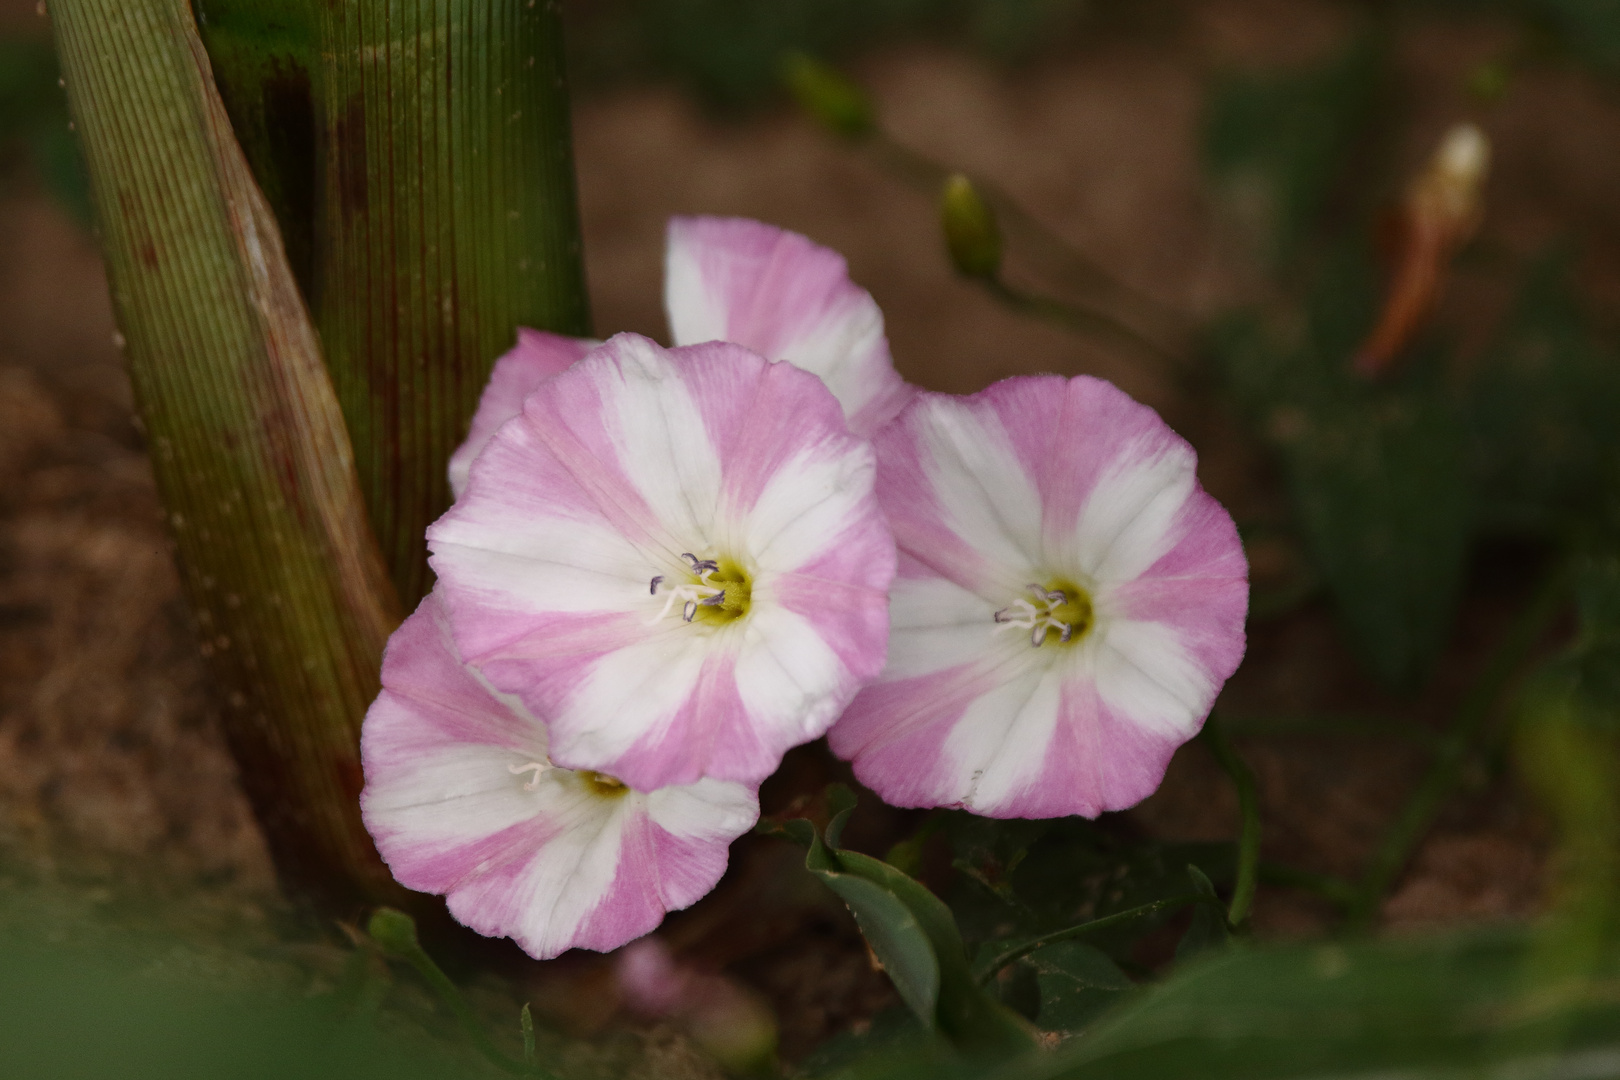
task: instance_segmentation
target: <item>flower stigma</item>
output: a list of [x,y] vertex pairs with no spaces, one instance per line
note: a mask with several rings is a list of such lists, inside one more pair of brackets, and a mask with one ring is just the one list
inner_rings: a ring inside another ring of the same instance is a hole
[[524,784],[524,790],[533,791],[537,789],[546,773],[556,768],[548,761],[532,761],[525,763],[508,765],[508,771],[515,776],[521,776],[529,773],[533,774],[529,781]]
[[1058,580],[1044,586],[1033,583],[1026,586],[1027,596],[1016,599],[1011,605],[996,612],[994,618],[998,629],[1016,628],[1030,631],[1030,645],[1037,648],[1047,644],[1072,645],[1082,640],[1095,622],[1095,614],[1090,594],[1070,582]]
[[751,578],[739,564],[729,559],[701,559],[688,551],[680,556],[687,565],[684,582],[674,582],[666,575],[654,576],[650,582],[650,593],[655,596],[662,591],[667,596],[663,608],[647,625],[652,625],[667,617],[678,605],[684,622],[729,623],[747,614],[751,601]]

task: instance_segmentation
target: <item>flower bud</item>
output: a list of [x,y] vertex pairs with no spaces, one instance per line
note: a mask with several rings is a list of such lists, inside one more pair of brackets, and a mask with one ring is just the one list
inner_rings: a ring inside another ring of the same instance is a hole
[[416,927],[413,919],[403,912],[383,906],[374,912],[367,925],[367,932],[376,943],[389,952],[401,955],[413,953],[420,948]]
[[947,179],[942,192],[940,205],[941,221],[950,257],[958,273],[975,278],[993,278],[999,270],[1002,256],[1002,242],[994,212],[967,176],[956,173]]
[[1450,261],[1473,234],[1482,215],[1482,192],[1490,161],[1490,145],[1485,135],[1472,124],[1459,124],[1448,131],[1423,171],[1413,180],[1406,193],[1396,221],[1397,248],[1392,283],[1378,322],[1354,359],[1354,367],[1362,376],[1375,377],[1389,369],[1435,308],[1449,274]]
[[794,52],[783,59],[782,74],[784,83],[796,102],[817,121],[835,134],[850,139],[860,139],[871,133],[875,127],[875,113],[869,98],[861,87],[837,70],[804,53]]

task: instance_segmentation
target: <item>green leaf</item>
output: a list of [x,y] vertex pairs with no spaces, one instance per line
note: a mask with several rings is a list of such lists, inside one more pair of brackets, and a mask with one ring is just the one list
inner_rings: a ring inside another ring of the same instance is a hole
[[1422,680],[1450,636],[1477,514],[1463,415],[1444,386],[1435,356],[1414,356],[1398,383],[1370,385],[1350,374],[1350,357],[1371,324],[1376,298],[1370,259],[1353,245],[1334,250],[1312,284],[1305,321],[1265,323],[1251,316],[1228,320],[1216,333],[1215,346],[1231,393],[1259,433],[1275,447],[1285,472],[1299,534],[1333,598],[1340,623],[1365,666],[1386,685],[1408,687]]
[[1071,940],[1048,945],[1030,954],[1024,962],[1035,971],[1040,1000],[1036,1022],[1043,1030],[1067,1033],[1078,1033],[1135,985],[1106,953],[1084,942]]
[[[1236,868],[1234,846],[1222,843],[1174,845],[1124,843],[1083,818],[1034,822],[989,820],[962,814],[946,818],[959,874],[946,896],[977,966],[1020,945],[1075,925],[1187,894],[1186,865],[1195,862],[1222,885],[1231,885]],[[1166,910],[1089,935],[1085,940],[1113,955],[1125,956],[1137,940],[1160,926],[1173,912]]]
[[1372,118],[1387,61],[1381,39],[1367,34],[1339,55],[1317,67],[1283,73],[1232,75],[1217,81],[1206,104],[1203,145],[1206,167],[1230,206],[1268,237],[1269,253],[1282,262],[1292,258],[1316,222],[1352,149]]
[[1176,948],[1176,960],[1181,963],[1223,947],[1230,941],[1230,931],[1217,894],[1209,878],[1197,866],[1188,864],[1187,872],[1196,894],[1207,901],[1193,905],[1192,919]]
[[1333,595],[1342,623],[1369,670],[1388,686],[1411,686],[1427,672],[1451,634],[1473,522],[1473,503],[1461,428],[1453,408],[1433,390],[1379,392],[1310,414],[1283,449],[1300,530]]
[[864,937],[905,1003],[926,1026],[934,1027],[937,1017],[940,987],[940,969],[931,942],[915,916],[899,898],[881,886],[859,877],[827,870],[812,871],[849,906]]
[[[950,909],[925,886],[882,861],[860,853],[831,847],[811,831],[805,866],[848,905],[871,948],[890,975],[902,997],[926,1028],[935,1028],[959,1048],[972,1052],[1005,1051],[1032,1045],[1032,1033],[1020,1020],[981,988],[969,968],[963,943]],[[849,797],[833,787],[828,794],[839,825],[850,811]]]
[[1132,997],[1046,1061],[1029,1060],[996,1075],[1047,1080],[1292,1080],[1328,1076],[1366,1080],[1397,1075],[1418,1080],[1458,1080],[1469,1076],[1560,1075],[1611,1076],[1620,1060],[1620,961],[1611,942],[1592,956],[1593,979],[1582,996],[1550,998],[1540,993],[1528,967],[1536,939],[1521,931],[1498,931],[1427,939],[1228,950],[1181,970],[1161,986]]
[[857,797],[847,785],[840,783],[830,784],[827,790],[827,799],[830,819],[824,835],[827,846],[834,848],[839,847],[844,829],[857,804]]
[[1620,474],[1620,394],[1620,356],[1612,345],[1600,342],[1575,293],[1571,277],[1571,255],[1566,249],[1553,249],[1532,268],[1509,320],[1481,361],[1468,389],[1467,408],[1473,466],[1480,478],[1484,515],[1497,527],[1547,529],[1573,517],[1588,517],[1599,503],[1592,497],[1608,479]]

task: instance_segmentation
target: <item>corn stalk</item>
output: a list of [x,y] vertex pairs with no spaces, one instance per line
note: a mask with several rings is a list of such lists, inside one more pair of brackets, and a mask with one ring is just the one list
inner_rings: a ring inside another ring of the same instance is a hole
[[361,824],[356,800],[363,781],[357,743],[360,720],[377,691],[380,651],[400,616],[397,597],[370,528],[341,411],[271,213],[232,133],[186,0],[54,0],[51,11],[70,104],[85,150],[118,324],[201,646],[220,694],[225,731],[285,882],[341,908],[398,895]]
[[444,462],[462,438],[494,358],[511,346],[519,324],[578,335],[588,332],[559,17],[552,0],[197,0],[203,31],[226,101],[251,163],[274,204],[310,303],[354,444],[360,479],[393,579],[408,605],[428,586],[423,530],[449,503]]

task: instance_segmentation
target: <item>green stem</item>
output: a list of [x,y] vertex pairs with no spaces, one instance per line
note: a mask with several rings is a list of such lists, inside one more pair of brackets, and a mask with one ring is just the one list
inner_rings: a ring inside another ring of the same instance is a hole
[[1497,645],[1486,666],[1458,708],[1428,770],[1389,829],[1366,868],[1349,911],[1350,926],[1364,929],[1374,920],[1389,889],[1403,871],[1459,781],[1465,761],[1479,739],[1499,698],[1560,610],[1569,580],[1562,562],[1548,574]]
[[[1185,317],[1123,283],[1040,221],[1006,191],[984,177],[974,176],[972,181],[990,203],[1016,243],[1030,250],[1045,268],[1066,283],[1085,291],[1101,292],[1128,309],[1145,324],[1182,330]],[[879,128],[864,136],[864,142],[878,165],[907,183],[935,195],[948,176],[961,170],[949,167],[908,146]]]
[[366,514],[342,414],[269,208],[251,176],[216,91],[187,0],[54,0],[51,13],[68,96],[85,153],[116,317],[185,589],[241,777],[283,880],[339,909],[403,896],[378,858],[360,820],[359,723],[377,691],[380,653],[400,610]]
[[1317,873],[1275,863],[1261,862],[1258,868],[1258,878],[1262,883],[1276,887],[1300,889],[1314,893],[1332,903],[1342,911],[1347,910],[1354,902],[1357,892],[1355,885],[1335,876]]
[[534,1039],[532,1016],[526,1003],[520,1014],[526,1061],[518,1061],[502,1053],[494,1044],[483,1024],[453,981],[447,976],[417,940],[414,926],[404,913],[381,908],[372,918],[369,933],[380,948],[410,965],[448,1008],[469,1040],[484,1058],[503,1071],[520,1075],[547,1077],[551,1076],[534,1063]]
[[1227,915],[1228,921],[1234,928],[1242,926],[1248,917],[1257,888],[1261,840],[1261,824],[1258,795],[1253,773],[1233,748],[1219,719],[1213,713],[1206,722],[1201,735],[1217,761],[1230,777],[1237,792],[1242,821],[1238,846],[1238,862],[1235,884]]
[[1106,338],[1127,346],[1155,362],[1170,378],[1179,380],[1183,373],[1183,364],[1179,358],[1123,322],[1104,312],[1043,295],[1032,293],[1007,284],[1000,276],[977,278],[991,295],[1015,311],[1050,322],[1084,336]]
[[1048,945],[1111,929],[1151,915],[1178,909],[1189,904],[1211,902],[1200,894],[1188,894],[1156,901],[1107,916],[1058,930],[1023,942],[997,955],[979,971],[978,978],[980,985],[988,984],[1003,968]]

